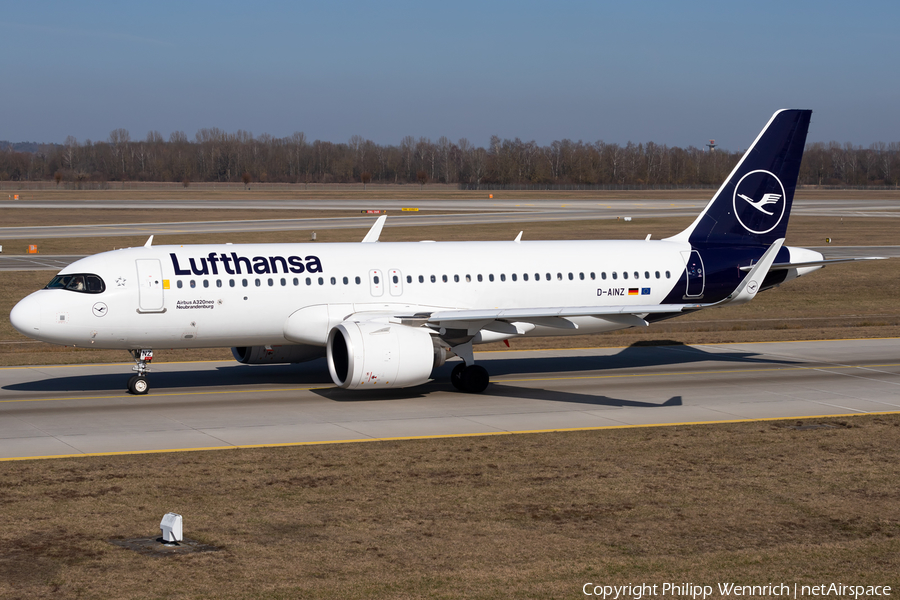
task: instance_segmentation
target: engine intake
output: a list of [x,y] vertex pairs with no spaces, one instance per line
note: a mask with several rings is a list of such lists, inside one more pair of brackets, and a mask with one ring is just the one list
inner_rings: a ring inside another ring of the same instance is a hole
[[330,374],[335,384],[346,389],[397,388],[415,386],[429,381],[432,369],[443,364],[446,354],[445,349],[437,344],[428,329],[403,325],[366,322],[344,321],[329,331],[326,353]]

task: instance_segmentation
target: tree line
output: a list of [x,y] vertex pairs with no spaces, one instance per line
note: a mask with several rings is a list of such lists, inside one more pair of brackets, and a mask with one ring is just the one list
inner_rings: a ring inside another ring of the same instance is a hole
[[[57,185],[89,182],[138,181],[200,182],[375,183],[440,183],[466,185],[568,185],[701,186],[718,185],[733,168],[743,153],[693,147],[682,148],[649,142],[620,144],[563,140],[544,145],[492,136],[488,148],[478,147],[464,138],[454,143],[444,136],[435,141],[407,136],[397,145],[380,145],[356,135],[346,143],[308,140],[301,131],[280,139],[267,134],[255,137],[247,131],[228,132],[214,128],[199,130],[191,141],[182,131],[173,132],[166,141],[158,131],[150,131],[144,140],[133,140],[126,129],[115,129],[105,141],[79,141],[70,135],[63,144],[30,144],[24,149],[5,143],[0,148],[0,181],[55,181]],[[876,143],[866,147],[831,142],[807,144],[801,167],[800,184],[838,186],[896,186],[900,175],[900,143]]]

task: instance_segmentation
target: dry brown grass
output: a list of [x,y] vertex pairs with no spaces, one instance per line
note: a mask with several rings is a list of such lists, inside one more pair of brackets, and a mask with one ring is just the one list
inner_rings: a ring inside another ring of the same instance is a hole
[[[806,420],[823,428],[794,429],[795,422],[766,422],[258,449],[7,462],[0,465],[0,595],[4,598],[424,598],[576,598],[586,582],[613,584],[679,582],[764,584],[770,582],[900,584],[900,446],[900,415]],[[213,554],[161,558],[145,556],[110,545],[107,539],[157,536],[159,519],[168,510],[184,514],[185,536],[225,549]]]
[[[320,186],[299,184],[290,187],[255,185],[249,190],[239,189],[211,189],[198,187],[137,190],[110,189],[104,190],[3,190],[0,194],[0,207],[18,192],[20,201],[45,200],[64,200],[77,202],[104,199],[145,202],[162,199],[171,200],[189,199],[195,200],[244,199],[251,201],[255,199],[271,200],[284,199],[384,199],[442,200],[447,199],[487,199],[491,193],[494,199],[536,199],[660,200],[667,199],[690,200],[710,200],[716,189],[638,190],[589,190],[531,191],[527,190],[493,191],[462,191],[451,185],[370,185],[364,190],[362,185]],[[900,199],[900,189],[884,190],[851,189],[843,190],[824,190],[812,188],[797,189],[796,197],[807,199]]]

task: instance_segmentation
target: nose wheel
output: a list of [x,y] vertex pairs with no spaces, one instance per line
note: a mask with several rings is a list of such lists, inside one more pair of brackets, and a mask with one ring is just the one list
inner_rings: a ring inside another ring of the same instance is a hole
[[147,393],[149,389],[149,384],[146,377],[141,375],[133,375],[128,381],[128,392],[135,395],[142,395]]
[[152,349],[143,349],[139,350],[129,350],[135,362],[133,369],[137,374],[132,376],[128,381],[127,388],[129,393],[136,395],[143,395],[148,393],[149,389],[149,385],[146,375],[150,370],[146,363],[152,362],[153,354]]

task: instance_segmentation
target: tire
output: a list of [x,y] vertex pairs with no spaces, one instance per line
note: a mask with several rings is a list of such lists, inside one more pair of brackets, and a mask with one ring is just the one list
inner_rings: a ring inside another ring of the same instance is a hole
[[460,363],[455,366],[452,371],[450,375],[450,381],[454,388],[459,391],[464,391],[462,385],[462,375],[466,368],[465,363]]
[[128,392],[135,395],[143,395],[148,393],[150,387],[145,376],[135,375],[130,378],[128,382]]
[[489,383],[489,375],[486,369],[478,365],[471,365],[463,370],[461,381],[463,391],[468,393],[479,394],[485,391]]

